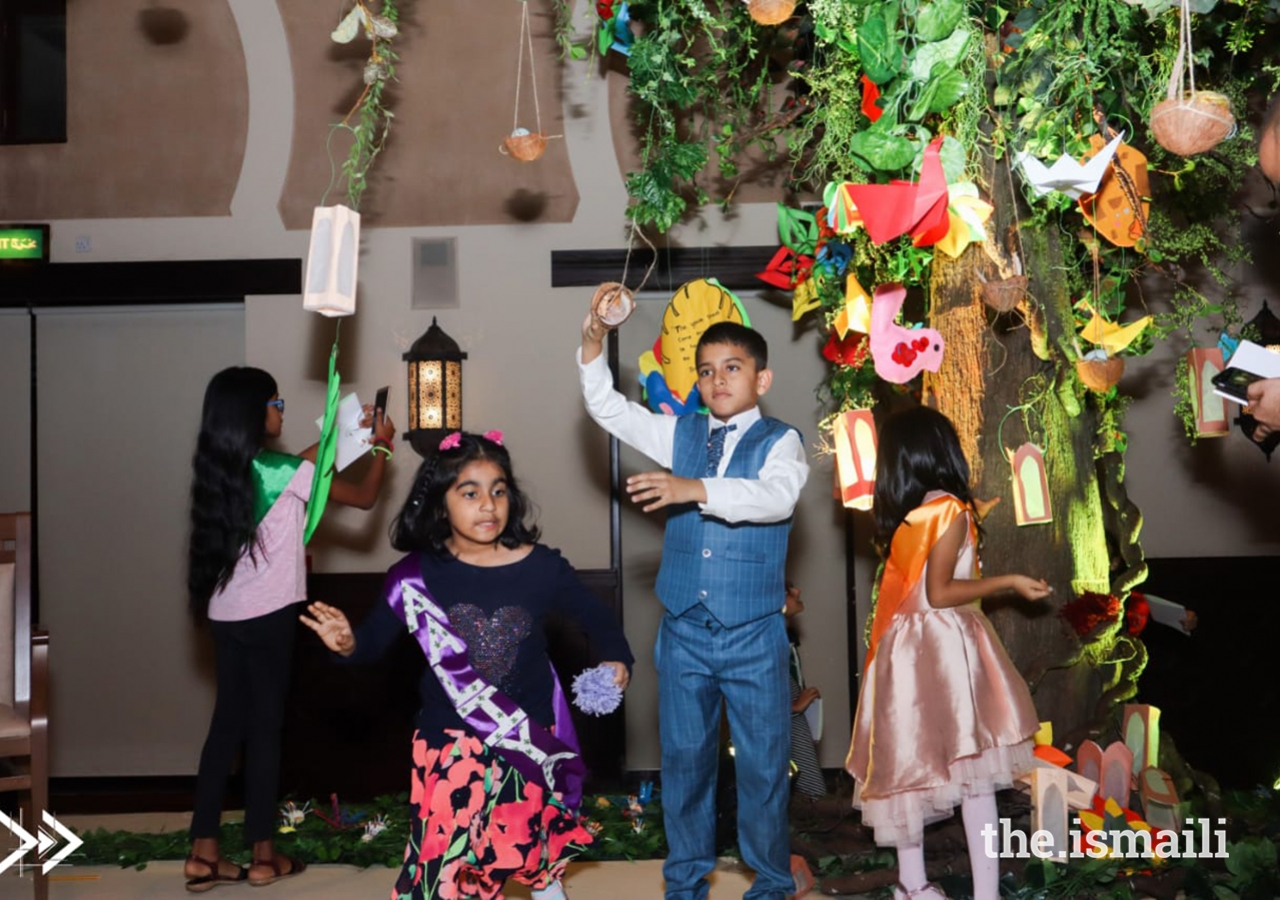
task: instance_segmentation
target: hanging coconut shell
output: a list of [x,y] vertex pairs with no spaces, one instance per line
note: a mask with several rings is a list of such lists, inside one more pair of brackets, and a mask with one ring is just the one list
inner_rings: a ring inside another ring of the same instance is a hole
[[504,139],[504,145],[503,152],[508,154],[521,161],[534,161],[542,155],[546,147],[546,139],[542,134],[532,133],[523,128],[516,128],[511,135]]
[[1016,275],[1008,278],[982,282],[982,294],[984,302],[990,307],[1000,313],[1005,313],[1014,309],[1025,297],[1028,283],[1028,276]]
[[786,21],[793,15],[796,5],[795,0],[746,0],[749,12],[753,20],[762,25],[776,25]]
[[1208,151],[1235,132],[1236,126],[1229,98],[1220,93],[1211,91],[1187,92],[1168,98],[1156,104],[1150,115],[1150,128],[1155,139],[1163,148],[1180,156],[1187,157]]
[[1116,356],[1103,359],[1083,358],[1076,360],[1077,373],[1083,383],[1092,390],[1104,393],[1117,384],[1124,372],[1124,360]]
[[632,292],[622,284],[617,282],[605,282],[597,288],[592,299],[592,309],[597,318],[604,324],[611,328],[617,327],[627,320],[634,311],[636,305]]
[[1258,151],[1259,167],[1263,173],[1273,184],[1280,183],[1280,94],[1270,104],[1261,126]]

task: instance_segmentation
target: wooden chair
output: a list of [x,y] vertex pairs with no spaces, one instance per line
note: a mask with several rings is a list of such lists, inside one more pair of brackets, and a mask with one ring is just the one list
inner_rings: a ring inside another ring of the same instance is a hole
[[[48,634],[33,631],[31,617],[31,517],[29,513],[0,514],[0,793],[15,791],[26,795],[23,827],[34,836],[40,826],[42,812],[48,809],[48,783],[49,761],[47,733],[48,697]],[[48,880],[37,866],[33,871],[36,900],[47,900]],[[29,850],[21,861],[32,866],[38,861],[35,853]],[[12,868],[0,878],[13,878]]]

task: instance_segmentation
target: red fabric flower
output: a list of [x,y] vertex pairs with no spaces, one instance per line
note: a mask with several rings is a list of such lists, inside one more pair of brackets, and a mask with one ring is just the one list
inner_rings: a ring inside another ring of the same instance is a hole
[[1137,637],[1142,633],[1148,623],[1150,615],[1150,609],[1149,602],[1143,594],[1136,592],[1132,592],[1126,604],[1126,628],[1130,636]]
[[1093,592],[1083,592],[1075,599],[1065,604],[1060,611],[1060,615],[1071,625],[1078,635],[1086,636],[1103,623],[1116,621],[1120,613],[1120,600],[1115,596]]
[[850,331],[842,341],[838,338],[836,332],[832,331],[828,341],[822,352],[825,359],[835,364],[856,367],[861,367],[866,361],[868,357],[868,335],[860,332]]

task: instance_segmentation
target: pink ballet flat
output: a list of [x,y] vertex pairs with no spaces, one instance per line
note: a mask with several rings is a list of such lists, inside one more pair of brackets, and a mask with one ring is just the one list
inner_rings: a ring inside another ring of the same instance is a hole
[[909,890],[899,882],[894,885],[894,900],[917,898],[936,898],[936,900],[950,900],[944,892],[935,884],[928,882],[916,889]]

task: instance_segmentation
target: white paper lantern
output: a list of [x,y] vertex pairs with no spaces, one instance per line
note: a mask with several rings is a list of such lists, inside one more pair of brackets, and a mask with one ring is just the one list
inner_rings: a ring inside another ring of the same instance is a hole
[[304,309],[332,317],[347,316],[355,313],[360,221],[359,213],[339,204],[333,207],[317,207],[314,212],[304,287]]

